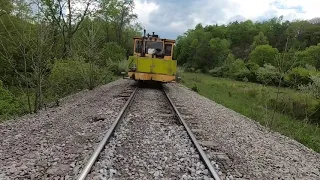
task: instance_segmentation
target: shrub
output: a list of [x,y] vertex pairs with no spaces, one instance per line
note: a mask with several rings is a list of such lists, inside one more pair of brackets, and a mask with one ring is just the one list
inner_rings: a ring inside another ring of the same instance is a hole
[[200,73],[204,70],[198,69],[194,72],[196,73]]
[[223,75],[222,67],[216,67],[216,68],[209,70],[209,74],[216,77],[222,77]]
[[127,60],[121,60],[123,61],[115,62],[110,62],[107,68],[106,69],[114,75],[119,76],[117,75],[121,75],[121,72],[127,72],[128,70],[127,65],[128,67]]
[[278,50],[269,45],[258,45],[260,46],[256,46],[256,48],[251,52],[250,57],[250,62],[252,62],[256,63],[260,66],[262,66],[267,63],[270,64],[275,65],[275,60],[277,53],[278,55]]
[[114,62],[113,62],[109,63],[109,65],[107,67],[108,71],[109,71],[114,74],[115,74],[115,75],[119,73],[119,67],[118,63]]
[[281,78],[281,74],[278,72],[277,68],[271,65],[267,64],[265,64],[264,67],[261,67],[257,69],[256,74],[258,82],[260,82],[264,84],[272,84],[274,85],[279,82],[280,78]]
[[126,59],[126,50],[121,46],[114,42],[110,42],[105,45],[103,55],[104,53],[104,57],[108,58],[115,62],[118,62],[124,59]]
[[121,60],[123,61],[119,61],[118,64],[118,73],[122,74],[120,73],[122,72],[127,72],[128,70],[128,61],[126,60]]
[[310,76],[317,72],[301,67],[298,67],[294,68],[287,73],[285,77],[285,81],[288,85],[296,88],[300,85],[307,85],[307,84],[312,82],[312,79],[311,81]]
[[249,63],[251,62],[245,64],[245,65],[250,72],[251,73],[247,76],[246,76],[248,79],[248,81],[253,82],[257,82],[257,78],[256,73],[259,68],[259,65],[255,63]]
[[237,59],[237,60],[230,64],[226,74],[227,74],[227,76],[231,77],[237,80],[242,80],[249,76],[250,76],[250,72],[246,66],[245,65],[244,61],[240,59]]
[[315,98],[320,99],[320,74],[316,74],[318,75],[313,75],[309,78],[312,80],[312,83],[309,83],[307,87],[307,89]]
[[195,72],[195,68],[191,67],[188,67],[184,69],[186,70],[184,71],[189,72]]
[[314,107],[312,113],[309,118],[312,122],[319,124],[320,124],[320,102],[317,102],[319,103],[315,106]]
[[184,69],[180,67],[177,67],[177,71],[175,77],[176,78],[176,82],[180,82],[182,80],[179,78],[183,78],[181,76],[183,75]]
[[309,118],[313,121],[319,124],[320,124],[320,76],[319,74],[317,75],[312,75],[310,78],[312,82],[307,85],[300,85],[299,88],[301,90],[312,95],[314,98],[318,99],[318,105],[313,108],[313,112],[311,114]]
[[246,77],[249,77],[251,73],[246,67],[244,67],[238,70],[238,71],[234,73],[234,77],[237,81],[238,80],[244,81],[249,78]]
[[320,60],[319,62],[320,54],[320,44],[316,45],[318,46],[311,46],[307,48],[303,51],[297,51],[295,55],[301,64],[309,64],[317,68],[318,69],[320,69]]
[[198,88],[196,84],[193,84],[192,88],[191,89],[196,92],[198,92]]
[[232,62],[229,66],[229,73],[234,74],[236,72],[237,72],[244,67],[245,67],[245,64],[243,60],[239,59],[235,60],[237,61]]
[[59,60],[57,61],[56,61],[50,75],[48,79],[50,88],[53,94],[59,97],[63,97],[71,93],[85,88],[86,86],[84,82],[84,77],[82,71],[83,71],[83,67],[85,63],[77,61],[71,60]]
[[225,64],[228,65],[232,64],[236,59],[235,58],[233,54],[231,53],[230,52],[225,60]]
[[96,86],[105,81],[111,75],[105,69],[101,69],[93,64],[86,63],[83,61],[72,60],[68,59],[69,60],[60,60],[56,61],[50,75],[48,79],[48,85],[52,94],[56,97],[63,97],[74,92],[84,89],[89,88],[87,89],[92,89]]
[[18,102],[15,98],[13,94],[9,91],[3,87],[3,84],[1,80],[0,81],[0,117],[4,117],[5,118],[11,115],[14,115],[20,113],[20,106]]
[[96,64],[100,67],[109,67],[111,63],[117,63],[125,59],[126,59],[126,50],[122,47],[117,44],[118,43],[113,42],[109,42],[104,46],[102,54],[104,58],[100,58],[95,61]]

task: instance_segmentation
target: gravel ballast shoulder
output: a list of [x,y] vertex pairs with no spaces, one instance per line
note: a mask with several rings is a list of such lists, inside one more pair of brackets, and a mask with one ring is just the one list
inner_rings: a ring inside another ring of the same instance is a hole
[[100,154],[100,158],[96,163],[88,179],[147,179],[145,180],[154,179],[202,179],[209,180],[210,174],[201,161],[199,156],[196,151],[183,126],[179,124],[170,108],[170,105],[166,99],[162,91],[158,89],[139,89],[136,96],[131,105],[126,116],[121,123],[116,131],[114,136],[106,146],[105,150]]
[[0,139],[1,143],[0,150],[0,180],[23,179],[73,179],[78,174],[84,163],[89,157],[94,149],[117,116],[127,99],[121,94],[125,93],[130,95],[130,90],[134,89],[132,81],[120,79],[90,91],[83,91],[71,96],[64,98],[61,102],[59,107],[54,107],[42,110],[37,114],[26,115],[15,120],[10,120],[0,124]]
[[222,171],[221,175],[222,179],[258,179],[260,180],[279,179],[320,180],[320,155],[294,140],[275,132],[271,132],[254,121],[208,99],[198,94],[179,84],[172,83],[165,85],[171,98],[198,139],[209,155],[210,159],[218,162],[218,168]]

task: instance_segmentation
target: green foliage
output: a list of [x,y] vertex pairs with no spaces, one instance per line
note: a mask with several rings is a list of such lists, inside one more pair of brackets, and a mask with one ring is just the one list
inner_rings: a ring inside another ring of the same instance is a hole
[[195,68],[191,68],[193,67],[189,68],[186,68],[185,71],[188,72],[195,72]]
[[307,93],[309,93],[313,96],[318,99],[320,99],[320,74],[316,74],[318,75],[311,75],[310,78],[311,82],[306,85],[299,85],[299,89]]
[[251,50],[254,50],[257,46],[262,45],[268,45],[269,43],[267,38],[264,34],[263,32],[259,32],[259,33],[258,35],[254,37],[253,43],[250,47]]
[[184,71],[185,71],[184,68],[180,67],[177,67],[177,71],[175,76],[176,80],[176,82],[180,83],[181,81],[181,77]]
[[118,63],[118,70],[120,73],[123,72],[128,72],[128,61],[127,60],[123,60],[119,62]]
[[317,68],[318,69],[320,69],[320,43],[316,46],[311,46],[306,49],[306,50],[298,52],[296,52],[296,56],[300,63],[301,64],[308,64],[313,66]]
[[201,73],[203,71],[201,69],[197,69],[196,71],[195,69],[195,73]]
[[268,63],[272,65],[276,65],[275,59],[277,54],[278,54],[278,50],[275,48],[273,48],[269,45],[259,45],[251,52],[250,57],[250,62],[252,62],[258,64],[259,66],[263,66],[264,64]]
[[[319,69],[320,64],[319,55],[319,47],[320,33],[319,35],[320,26],[306,21],[297,21],[291,22],[287,21],[283,21],[283,17],[278,18],[273,18],[263,22],[258,22],[254,23],[250,20],[242,22],[232,22],[227,25],[211,25],[205,26],[198,24],[194,29],[190,29],[177,39],[175,54],[178,60],[178,64],[190,69],[190,68],[201,69],[205,72],[209,72],[212,76],[234,77],[238,79],[245,77],[250,81],[257,82],[256,72],[259,68],[246,66],[247,67],[234,71],[232,65],[235,60],[240,58],[247,64],[257,64],[262,68],[266,63],[274,66],[276,70],[285,73],[296,67],[303,66],[309,64]],[[233,72],[238,74],[233,74],[224,70]],[[250,75],[247,74],[250,70]]]
[[223,77],[224,72],[223,71],[223,67],[216,67],[216,68],[209,70],[209,74],[216,77]]
[[117,64],[121,61],[125,60],[126,56],[126,52],[124,48],[120,46],[117,43],[113,42],[109,42],[111,43],[106,43],[106,44],[103,49],[102,56],[101,58],[96,60],[98,62],[94,62],[99,66],[105,67],[112,66],[117,66]]
[[50,89],[54,94],[60,98],[65,96],[73,92],[76,92],[82,89],[86,88],[86,84],[83,82],[85,81],[83,73],[83,72],[85,64],[86,63],[73,60],[59,60],[61,61],[56,61],[48,80],[49,80]]
[[[186,68],[186,72],[200,72],[199,68],[204,72],[217,77],[227,77],[242,81],[256,82],[268,85],[285,86],[296,88],[300,84],[307,84],[311,82],[309,76],[316,70],[301,68],[309,64],[317,69],[320,61],[319,59],[320,45],[316,45],[314,40],[306,39],[310,37],[308,33],[312,33],[315,37],[320,39],[319,35],[315,33],[316,26],[305,21],[289,22],[290,21],[283,22],[282,17],[271,19],[262,23],[253,23],[252,21],[238,22],[231,23],[227,26],[210,25],[205,27],[198,25],[195,29],[187,31],[183,36],[179,36],[177,40],[176,51],[176,55],[178,58],[178,64],[182,65]],[[298,52],[297,49],[303,49]]]
[[242,80],[246,77],[250,75],[250,71],[248,69],[245,65],[244,61],[240,59],[237,59],[237,60],[230,64],[228,70],[228,72],[229,76],[234,78],[238,80]]
[[257,82],[257,78],[256,76],[258,68],[259,70],[259,65],[255,63],[249,63],[251,62],[245,64],[245,65],[250,72],[250,74],[246,76],[248,80],[248,81],[253,82]]
[[199,44],[199,43],[198,39],[194,39],[191,43],[190,47],[191,45],[191,48],[196,48]]
[[118,62],[125,59],[126,57],[126,50],[122,47],[116,43],[114,42],[109,42],[111,43],[107,43],[104,47],[104,51],[103,53],[105,58],[110,59],[114,62]]
[[10,0],[0,0],[0,16],[5,15],[3,14],[8,14],[12,11],[13,7],[12,2],[11,4]]
[[1,80],[0,81],[0,121],[2,116],[2,118],[6,118],[12,115],[18,114],[21,111],[20,106],[18,102],[15,98],[13,94],[9,91],[3,87],[3,84]]
[[276,67],[273,66],[268,64],[265,64],[264,67],[262,67],[258,68],[256,72],[257,78],[258,81],[264,84],[271,85],[276,85],[276,83],[278,83],[281,77],[280,75],[281,75],[276,68]]
[[248,56],[250,52],[250,46],[252,43],[254,35],[255,37],[259,32],[259,30],[256,25],[250,20],[248,20],[243,22],[237,23],[239,22],[233,22],[228,25],[226,31],[226,37],[232,42],[231,46],[232,52],[236,57],[236,58],[247,59]]
[[288,85],[293,87],[296,88],[300,85],[305,85],[311,82],[310,75],[313,73],[311,72],[316,73],[315,71],[311,71],[308,69],[301,67],[296,67],[289,71],[285,76],[285,80]]
[[250,77],[251,73],[249,69],[246,67],[244,67],[240,69],[234,74],[234,78],[237,80],[239,80],[247,82],[249,77]]
[[177,40],[176,51],[178,63],[180,65],[182,65],[188,68],[192,67],[196,69],[201,69],[206,72],[215,67],[222,65],[225,59],[228,55],[230,51],[230,41],[224,38],[216,37],[212,36],[206,29],[199,25],[194,31],[190,31],[187,36],[179,36]]
[[108,70],[109,71],[113,73],[113,74],[117,76],[122,74],[120,73],[123,72],[127,72],[128,68],[127,70],[127,60],[122,60],[118,62],[110,62],[107,68]]
[[198,92],[198,88],[196,84],[193,84],[192,88],[191,89],[196,92]]
[[213,52],[213,61],[216,63],[212,65],[215,67],[220,66],[221,66],[227,57],[229,56],[231,42],[226,39],[214,38],[209,41],[209,42]]
[[232,64],[235,60],[235,58],[233,54],[231,53],[229,53],[225,61],[225,64],[228,65]]
[[310,113],[310,117],[309,118],[313,121],[319,124],[320,124],[320,74],[316,74],[318,75],[310,75],[312,76],[310,78],[312,82],[307,85],[301,85],[300,84],[299,89],[306,93],[311,94],[314,98],[318,99],[318,104],[317,106],[312,109],[314,110]]
[[94,9],[84,7],[92,4],[89,3],[80,8],[71,2],[71,6],[60,6],[58,1],[40,0],[37,4],[42,11],[35,12],[32,4],[25,1],[20,1],[0,0],[0,76],[5,87],[9,87],[11,94],[19,100],[20,107],[19,112],[35,112],[43,107],[43,105],[56,99],[85,88],[92,89],[98,85],[104,83],[111,81],[114,74],[118,75],[122,71],[126,70],[124,61],[128,55],[133,54],[133,41],[132,37],[136,35],[141,35],[141,26],[137,23],[131,23],[138,17],[133,13],[134,5],[133,1],[128,1],[112,0],[108,1],[104,0],[97,2]]
[[48,85],[51,92],[55,97],[60,98],[72,93],[79,91],[83,89],[92,89],[96,86],[104,82],[108,81],[110,74],[106,71],[102,69],[97,68],[94,64],[85,63],[84,61],[68,59],[69,60],[62,60],[56,61],[50,75],[48,79]]
[[194,57],[195,61],[189,62],[189,63],[193,64],[191,65],[197,69],[203,69],[204,71],[208,71],[210,67],[214,66],[213,65],[212,61],[213,53],[211,50],[210,45],[208,41],[202,40],[204,41],[199,42],[199,44],[196,49],[195,52]]

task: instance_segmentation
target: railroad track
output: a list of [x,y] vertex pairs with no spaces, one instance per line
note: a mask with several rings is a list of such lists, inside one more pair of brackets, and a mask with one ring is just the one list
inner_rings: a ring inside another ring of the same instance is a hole
[[157,179],[162,178],[185,179],[193,178],[196,179],[211,179],[220,180],[219,176],[188,126],[175,106],[165,90],[161,86],[157,89],[140,88],[136,88],[129,98],[116,119],[100,143],[97,147],[77,178],[78,180],[93,179],[106,179],[110,178],[129,179]]

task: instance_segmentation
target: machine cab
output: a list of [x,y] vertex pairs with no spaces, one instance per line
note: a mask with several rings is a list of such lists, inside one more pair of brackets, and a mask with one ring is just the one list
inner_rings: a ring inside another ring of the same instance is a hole
[[167,60],[172,60],[173,52],[173,46],[175,42],[174,40],[162,39],[157,36],[159,35],[155,35],[153,31],[152,35],[148,34],[148,36],[144,37],[134,37],[134,56],[142,57],[146,57],[157,58]]
[[177,61],[172,59],[173,53],[173,47],[176,40],[171,40],[159,38],[158,36],[153,33],[146,36],[145,31],[143,37],[133,37],[134,41],[134,52],[133,56],[129,56],[128,67],[128,77],[135,80],[142,81],[151,81],[166,82],[170,82],[174,81],[177,69]]

